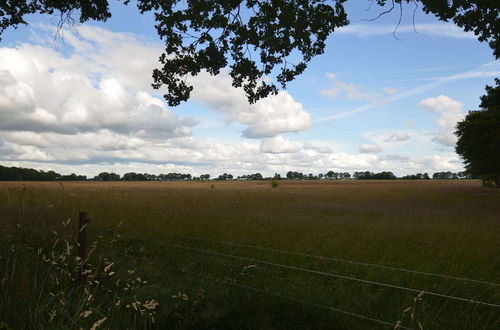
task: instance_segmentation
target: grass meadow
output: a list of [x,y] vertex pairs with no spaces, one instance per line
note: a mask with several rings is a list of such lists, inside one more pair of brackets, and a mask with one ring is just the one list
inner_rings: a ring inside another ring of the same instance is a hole
[[[274,188],[269,181],[247,182],[63,182],[0,182],[0,277],[0,328],[67,329],[91,328],[254,329],[365,329],[392,328],[431,329],[500,329],[500,189],[483,188],[479,181],[282,181]],[[93,221],[86,227],[92,253],[85,261],[75,259],[78,211],[85,211]],[[366,265],[371,264],[476,280],[471,281]],[[83,267],[86,271],[85,284],[78,284],[78,271]]]

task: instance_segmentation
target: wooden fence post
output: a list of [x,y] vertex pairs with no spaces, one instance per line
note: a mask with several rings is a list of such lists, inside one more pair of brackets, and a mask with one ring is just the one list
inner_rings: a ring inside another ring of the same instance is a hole
[[88,220],[85,212],[80,212],[79,215],[79,224],[78,245],[79,249],[78,251],[78,255],[82,264],[82,266],[80,269],[80,284],[83,284],[85,280],[85,274],[82,272],[84,271],[83,266],[84,261],[86,258],[86,227],[88,223]]

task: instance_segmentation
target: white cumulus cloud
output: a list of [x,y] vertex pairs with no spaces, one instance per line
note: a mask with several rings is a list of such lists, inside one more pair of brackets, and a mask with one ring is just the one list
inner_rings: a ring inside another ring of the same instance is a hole
[[248,126],[242,133],[244,137],[251,138],[263,138],[276,136],[285,133],[302,131],[312,128],[313,123],[311,114],[304,109],[301,103],[297,102],[287,91],[281,91],[277,94],[260,100],[254,104],[249,104],[243,90],[232,87],[232,80],[226,73],[221,76],[211,77],[207,73],[203,73],[193,79],[194,89],[192,93],[193,99],[198,101],[206,105],[213,110],[223,113],[227,122],[232,122],[236,121]]
[[[162,100],[147,91],[139,89],[131,77],[127,78],[122,74],[116,74],[116,63],[112,64],[101,58],[101,48],[106,48],[102,43],[118,44],[114,51],[124,58],[134,59],[129,55],[135,53],[137,57],[141,56],[140,52],[144,46],[139,40],[129,38],[122,41],[128,43],[128,47],[120,47],[119,41],[104,34],[90,43],[83,53],[66,56],[50,48],[37,45],[23,44],[15,48],[0,47],[0,130],[12,131],[55,132],[63,134],[73,134],[87,132],[96,132],[104,129],[131,136],[135,135],[165,138],[191,135],[190,127],[197,123],[191,118],[181,118],[169,109]],[[82,32],[94,29],[99,33],[104,30],[83,26]],[[144,71],[141,76],[150,76],[150,72]],[[134,75],[125,73],[128,77]],[[144,70],[150,66],[143,66]],[[132,52],[134,46],[138,47]]]
[[374,144],[361,144],[359,148],[359,152],[362,153],[378,153],[382,151],[380,147],[378,145]]
[[272,138],[265,139],[261,141],[260,147],[260,151],[266,153],[291,153],[299,151],[303,148],[303,144],[298,142],[294,142],[286,139],[281,135],[279,135]]
[[445,95],[441,95],[433,98],[427,98],[418,103],[421,107],[439,114],[439,116],[436,120],[438,127],[438,131],[435,136],[434,141],[445,146],[454,146],[458,138],[454,134],[455,128],[458,121],[462,120],[463,116],[463,104]]

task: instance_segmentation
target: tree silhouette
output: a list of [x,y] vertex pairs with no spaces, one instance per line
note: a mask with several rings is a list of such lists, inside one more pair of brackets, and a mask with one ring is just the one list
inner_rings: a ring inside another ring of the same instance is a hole
[[486,88],[487,93],[482,97],[480,106],[483,110],[474,111],[470,111],[463,121],[459,122],[455,133],[458,137],[456,148],[456,152],[463,158],[467,171],[474,175],[480,175],[486,180],[493,180],[498,188],[500,185],[500,80],[495,78],[496,87],[488,86]]

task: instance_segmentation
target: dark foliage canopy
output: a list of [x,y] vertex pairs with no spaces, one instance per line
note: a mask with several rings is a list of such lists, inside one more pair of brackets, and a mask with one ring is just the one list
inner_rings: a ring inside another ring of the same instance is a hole
[[482,97],[480,106],[483,110],[474,111],[470,111],[463,121],[459,122],[455,133],[458,137],[456,151],[463,159],[467,169],[470,173],[483,176],[483,178],[494,180],[497,186],[500,186],[500,80],[495,78],[496,87],[488,86],[486,88],[487,93]]
[[[278,85],[282,88],[304,71],[313,57],[324,52],[326,38],[336,29],[349,23],[344,7],[345,0],[136,0],[140,13],[150,12],[154,13],[158,35],[165,43],[165,51],[160,57],[161,66],[153,71],[153,88],[167,87],[165,98],[172,107],[188,99],[193,88],[185,78],[199,74],[203,69],[215,76],[227,67],[233,80],[233,86],[243,88],[251,103],[278,91]],[[467,31],[473,31],[480,41],[488,42],[496,57],[500,56],[500,45],[497,38],[500,33],[499,0],[371,0],[371,2],[391,9],[381,12],[380,16],[403,5],[421,5],[425,12],[434,14],[440,19],[446,21],[451,20]],[[5,29],[25,23],[26,14],[38,13],[59,16],[59,27],[75,22],[73,15],[82,23],[90,20],[105,21],[111,17],[108,0],[85,1],[81,0],[5,0],[0,2],[0,36]],[[130,0],[121,0],[125,5]],[[276,84],[265,78],[270,77]]]

